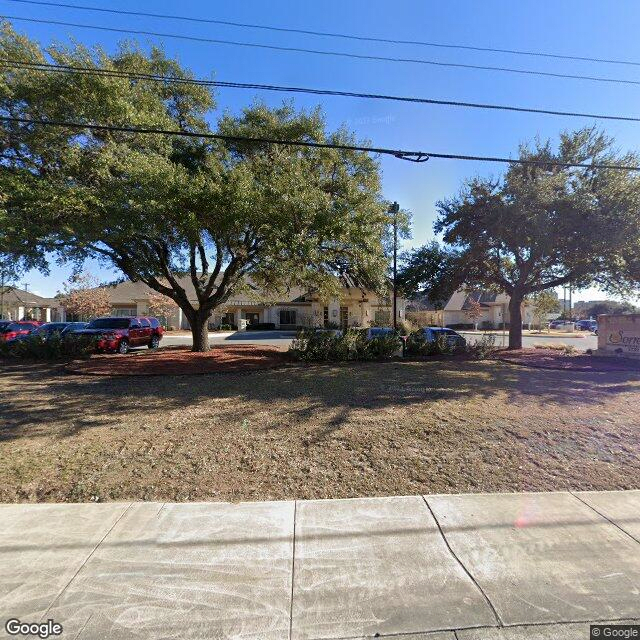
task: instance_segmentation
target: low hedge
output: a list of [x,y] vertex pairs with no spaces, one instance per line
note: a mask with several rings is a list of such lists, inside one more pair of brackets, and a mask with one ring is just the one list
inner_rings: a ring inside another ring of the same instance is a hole
[[54,334],[48,337],[36,334],[28,336],[24,339],[0,343],[0,357],[8,358],[38,360],[66,360],[81,357],[87,357],[96,350],[97,338],[91,335],[78,335],[70,334],[64,337],[59,334]]
[[396,335],[387,335],[368,339],[365,331],[350,329],[344,332],[336,334],[328,331],[303,331],[299,333],[292,343],[289,352],[295,358],[302,361],[360,361],[383,360],[392,358],[402,346],[402,340]]

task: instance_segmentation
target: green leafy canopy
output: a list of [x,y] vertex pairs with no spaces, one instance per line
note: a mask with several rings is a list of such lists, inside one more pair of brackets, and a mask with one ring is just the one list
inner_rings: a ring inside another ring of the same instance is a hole
[[[32,125],[3,122],[0,133],[0,252],[19,258],[25,266],[46,270],[51,256],[80,263],[88,257],[98,257],[119,268],[129,279],[141,281],[177,302],[193,326],[202,327],[209,315],[249,279],[269,292],[299,284],[333,293],[339,275],[346,274],[364,286],[376,288],[383,286],[386,266],[383,243],[390,216],[381,197],[378,161],[362,152],[241,143],[229,144],[205,139]],[[210,89],[194,84],[71,73],[54,73],[6,67],[0,76],[0,114],[16,117],[147,127],[196,132],[212,131],[208,120],[215,105]],[[186,78],[191,73],[156,49],[146,53],[132,45],[122,46],[114,55],[80,46],[52,46],[44,50],[3,23],[0,35],[0,57],[35,62],[52,60],[60,64]],[[217,121],[216,130],[227,135],[347,143],[355,141],[346,129],[328,133],[321,111],[296,111],[289,103],[275,109],[257,103],[238,115],[226,114]],[[191,300],[178,279],[189,275],[198,300]]]
[[461,285],[505,292],[510,295],[510,347],[518,348],[521,343],[521,304],[526,296],[567,284],[577,289],[593,285],[621,295],[637,292],[640,284],[640,175],[636,172],[607,169],[562,167],[550,162],[636,165],[639,159],[631,154],[622,154],[615,149],[612,140],[595,128],[587,128],[574,132],[561,134],[557,150],[549,142],[520,147],[520,159],[539,161],[539,165],[512,164],[502,179],[494,180],[475,178],[466,182],[458,195],[438,203],[438,218],[433,229],[443,238],[444,246],[430,245],[412,252],[402,273],[410,290],[427,290],[435,297]]

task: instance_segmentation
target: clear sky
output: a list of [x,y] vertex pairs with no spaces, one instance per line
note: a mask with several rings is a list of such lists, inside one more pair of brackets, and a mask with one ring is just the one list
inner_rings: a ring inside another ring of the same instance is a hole
[[[640,5],[637,1],[547,0],[456,0],[442,3],[434,0],[324,0],[320,2],[246,0],[242,2],[191,0],[178,3],[165,0],[113,1],[77,0],[77,4],[381,37],[640,61]],[[257,49],[146,36],[137,37],[143,45],[160,44],[198,76],[230,81],[293,85],[362,92],[381,93],[638,116],[640,85],[625,85],[413,64],[351,59]],[[321,103],[331,128],[345,125],[376,146],[450,153],[509,156],[515,154],[519,143],[538,136],[555,138],[559,131],[593,124],[594,120],[333,97],[294,96],[296,106],[313,107]],[[471,64],[512,67],[553,72],[640,80],[640,67],[551,59],[410,45],[385,44],[194,23],[37,6],[0,0],[1,14],[277,45]],[[504,165],[433,159],[421,165],[390,158],[382,158],[384,196],[414,212],[414,239],[406,246],[421,244],[431,239],[436,201],[455,193],[464,179],[473,175],[500,175]],[[88,45],[99,44],[111,51],[126,36],[96,30],[13,21],[15,28],[44,43],[73,39]],[[256,98],[274,106],[282,101],[282,94],[222,88],[217,95],[219,110],[236,112]],[[600,122],[624,149],[640,150],[640,123]],[[49,277],[30,272],[26,278],[31,290],[53,296],[70,270],[54,266]],[[589,289],[574,296],[578,300],[603,296]],[[97,274],[109,279],[108,271]]]

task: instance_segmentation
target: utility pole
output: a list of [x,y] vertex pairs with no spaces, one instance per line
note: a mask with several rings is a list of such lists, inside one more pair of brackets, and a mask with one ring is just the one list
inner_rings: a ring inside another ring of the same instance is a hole
[[388,211],[393,214],[393,306],[393,329],[397,330],[397,254],[398,234],[397,215],[399,211],[399,205],[395,200]]
[[4,269],[0,269],[0,319],[4,319],[4,306],[5,284],[5,274]]

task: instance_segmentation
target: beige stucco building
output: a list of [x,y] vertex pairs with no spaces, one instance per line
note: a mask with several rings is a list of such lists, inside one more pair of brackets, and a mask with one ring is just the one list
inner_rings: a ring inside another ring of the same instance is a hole
[[[508,325],[510,321],[509,306],[510,297],[504,293],[492,293],[484,291],[472,291],[461,289],[454,293],[445,306],[443,313],[444,324],[448,326],[457,325],[471,325],[475,323],[479,328],[498,329],[504,323]],[[526,302],[523,306],[522,321],[524,325],[529,326],[535,323],[535,306],[530,303]],[[472,306],[472,301],[478,302],[482,310],[482,315],[475,320],[470,317],[469,312]]]
[[[214,328],[224,325],[239,327],[243,324],[272,323],[276,328],[287,330],[308,326],[367,327],[373,324],[392,324],[392,309],[391,300],[353,286],[344,285],[339,297],[332,300],[321,300],[317,294],[298,288],[292,288],[278,301],[264,302],[260,291],[248,285],[243,292],[233,296],[210,317],[209,327]],[[157,294],[144,283],[127,281],[107,287],[111,303],[113,315],[128,316],[149,314],[149,298]],[[176,305],[173,311],[166,319],[167,326],[184,329],[190,328],[188,322],[181,310]],[[192,302],[196,303],[196,296],[190,277],[183,277],[178,280]],[[406,300],[399,298],[397,302],[398,320],[405,318]]]
[[7,286],[0,288],[0,318],[10,320],[16,320],[31,319],[46,322],[61,320],[63,313],[58,299],[43,297],[23,289]]

